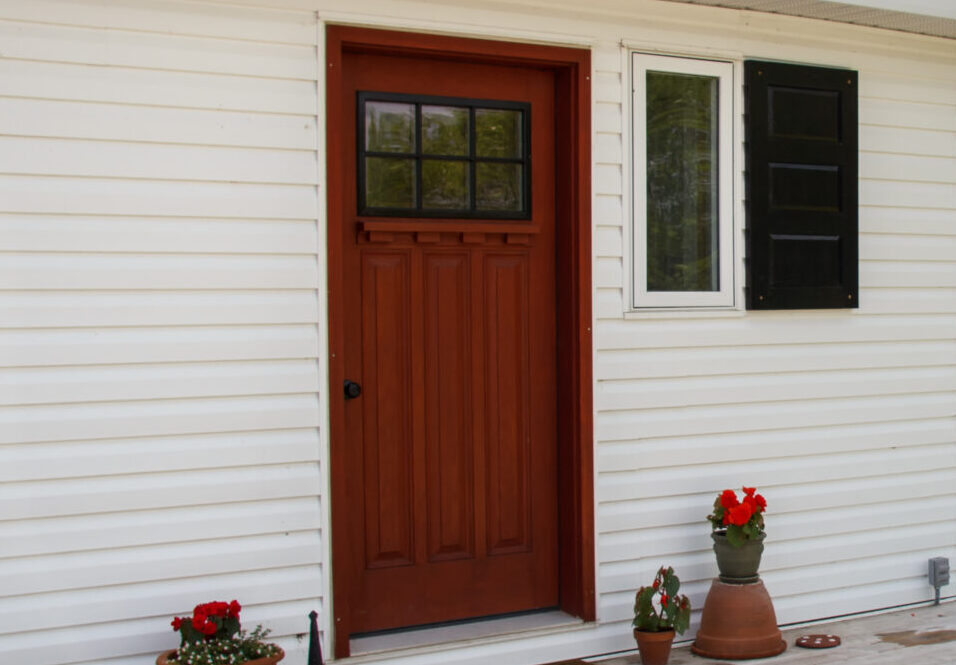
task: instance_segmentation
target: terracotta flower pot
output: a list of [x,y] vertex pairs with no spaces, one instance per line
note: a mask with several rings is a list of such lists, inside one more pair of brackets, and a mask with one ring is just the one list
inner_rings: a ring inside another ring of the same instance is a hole
[[639,652],[643,665],[667,665],[675,633],[674,629],[653,632],[634,629],[633,633],[638,645]]
[[787,646],[778,627],[772,601],[762,581],[758,580],[750,584],[727,583],[715,578],[706,598],[701,617],[701,623],[691,652],[709,658],[736,660],[768,658],[783,652]]
[[756,581],[761,558],[764,547],[765,533],[761,533],[756,539],[746,539],[741,547],[734,547],[728,540],[725,532],[712,532],[713,545],[720,574],[720,579],[726,583],[750,583]]
[[[274,665],[283,659],[285,654],[283,650],[279,649],[279,653],[273,656],[259,658],[249,661],[245,661],[244,665]],[[156,665],[178,665],[178,661],[171,660],[177,649],[172,649],[163,652],[156,658]]]

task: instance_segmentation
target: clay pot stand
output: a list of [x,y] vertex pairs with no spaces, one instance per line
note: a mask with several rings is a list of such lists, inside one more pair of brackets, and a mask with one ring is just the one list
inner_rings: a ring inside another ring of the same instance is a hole
[[705,601],[701,621],[701,625],[691,649],[697,655],[716,659],[737,660],[764,658],[775,656],[786,650],[787,646],[777,625],[775,613],[771,599],[762,581],[758,578],[747,583],[728,583],[718,578],[714,579]]

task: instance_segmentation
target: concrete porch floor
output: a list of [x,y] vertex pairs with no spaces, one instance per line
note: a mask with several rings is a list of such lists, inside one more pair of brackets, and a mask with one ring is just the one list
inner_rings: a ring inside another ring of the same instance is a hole
[[[783,637],[787,643],[787,650],[774,658],[747,660],[716,660],[691,654],[690,643],[674,647],[668,665],[718,665],[732,663],[741,663],[753,665],[910,665],[956,665],[956,602],[947,602],[937,606],[912,607],[890,613],[854,618],[784,630]],[[640,656],[635,652],[613,656],[566,661],[558,665],[640,665]],[[805,634],[832,634],[841,637],[842,645],[829,649],[807,649],[794,646],[796,639]]]

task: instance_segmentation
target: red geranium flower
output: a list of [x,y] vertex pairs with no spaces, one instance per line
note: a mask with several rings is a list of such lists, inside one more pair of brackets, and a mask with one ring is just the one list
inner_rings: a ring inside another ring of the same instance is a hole
[[228,612],[228,616],[238,617],[241,610],[241,606],[237,600],[232,600],[229,605]]
[[206,622],[206,617],[205,613],[197,609],[194,613],[192,620],[193,629],[194,628],[198,631],[202,631],[204,626]]
[[755,494],[756,488],[754,487],[746,487],[746,486],[742,488],[742,489],[746,496],[753,496],[754,492]]
[[728,489],[723,491],[720,499],[721,505],[724,509],[730,509],[738,505],[738,500],[734,491]]
[[731,524],[739,526],[745,525],[753,513],[753,511],[749,504],[743,503],[734,507],[729,510],[729,519]]
[[182,619],[179,617],[174,617],[174,618],[171,623],[172,626],[174,631],[179,631],[181,627],[182,623]]
[[767,505],[766,501],[762,495],[758,494],[754,497],[758,506],[760,507],[761,511],[766,509],[766,505]]

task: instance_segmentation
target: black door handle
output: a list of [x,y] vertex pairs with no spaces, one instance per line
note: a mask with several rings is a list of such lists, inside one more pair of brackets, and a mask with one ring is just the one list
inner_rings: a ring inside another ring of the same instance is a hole
[[357,383],[350,380],[345,380],[344,385],[344,392],[346,400],[352,399],[356,398],[360,396],[362,390],[361,385]]

